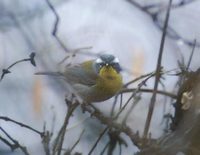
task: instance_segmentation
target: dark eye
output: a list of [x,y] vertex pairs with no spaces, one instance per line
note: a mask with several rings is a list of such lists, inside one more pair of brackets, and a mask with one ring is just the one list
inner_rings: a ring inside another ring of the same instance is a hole
[[99,63],[99,66],[102,67],[104,66],[104,63]]
[[120,72],[122,70],[119,64],[120,63],[112,63],[111,66],[118,72]]
[[95,68],[96,68],[96,72],[99,73],[100,69],[106,64],[102,63],[96,63]]
[[99,69],[103,67],[105,64],[103,63],[98,63],[97,65]]

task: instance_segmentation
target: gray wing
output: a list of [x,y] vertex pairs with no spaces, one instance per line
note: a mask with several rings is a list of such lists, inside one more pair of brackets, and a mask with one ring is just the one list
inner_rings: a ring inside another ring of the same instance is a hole
[[63,74],[64,74],[65,78],[67,81],[68,82],[72,84],[81,84],[89,86],[95,85],[96,81],[96,80],[98,76],[96,73],[90,70],[91,71],[85,71],[81,65],[74,65],[76,66],[68,67],[66,68]]

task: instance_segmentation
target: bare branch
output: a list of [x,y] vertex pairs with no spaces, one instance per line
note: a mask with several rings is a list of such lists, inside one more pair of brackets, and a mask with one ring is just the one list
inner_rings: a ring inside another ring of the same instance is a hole
[[17,148],[16,145],[11,144],[10,142],[1,136],[0,135],[0,140],[8,146],[9,146],[12,151],[16,149]]
[[[113,117],[113,119],[117,119],[119,116],[127,106],[131,100],[133,98],[134,98],[139,91],[142,87],[142,86],[146,85],[146,82],[155,75],[157,74],[151,73],[149,74],[147,74],[138,78],[137,80],[141,78],[147,77],[139,83],[137,88],[133,91],[132,90],[132,94],[128,99],[124,105],[119,111],[116,115],[116,116]],[[159,73],[163,72],[161,70],[160,69]],[[133,79],[132,83],[134,81]],[[130,82],[129,83],[130,85]]]
[[42,139],[42,143],[44,148],[44,150],[46,154],[46,155],[50,155],[50,151],[51,153],[50,148],[50,142],[53,135],[53,133],[48,131],[46,131],[46,124],[44,124],[43,131],[44,135]]
[[186,67],[187,72],[188,70],[192,60],[193,55],[195,50],[196,44],[196,40],[195,38],[194,43],[191,54],[190,55],[187,66]]
[[148,73],[140,76],[136,78],[135,79],[128,82],[123,86],[126,87],[133,83],[135,83],[135,82],[147,77],[151,77],[155,76],[155,72],[150,72],[152,73]]
[[30,63],[34,66],[36,66],[35,59],[34,61],[35,55],[35,53],[32,53],[28,56],[30,57],[25,59],[19,60],[15,62],[5,69],[2,70],[2,74],[0,80],[1,81],[4,77],[6,74],[11,73],[9,69],[16,65],[17,64],[23,62],[30,61]]
[[[165,9],[161,9],[156,12],[152,13],[150,10],[150,8],[152,8],[156,6],[154,5],[147,6],[143,6],[141,5],[137,2],[133,0],[125,0],[142,11],[149,15],[152,19],[155,24],[159,29],[163,31],[164,28],[161,25],[159,20],[158,19],[159,14],[164,11],[165,11]],[[194,45],[193,41],[189,40],[185,38],[184,38],[177,33],[172,27],[168,26],[167,31],[167,36],[171,38],[172,39],[179,41],[179,40],[183,42],[185,44],[191,47],[195,46]],[[181,1],[180,3],[172,5],[174,9],[178,7],[183,6],[190,3],[196,1],[194,0],[190,0],[190,2],[189,1],[187,2]],[[196,47],[200,47],[200,43],[198,41],[196,44]],[[159,4],[155,4],[158,6],[160,6]]]
[[105,146],[100,154],[101,155],[103,155],[107,148],[108,148],[109,144],[109,141]]
[[[27,150],[26,147],[21,145],[18,141],[13,138],[1,127],[0,126],[0,130],[14,143],[12,147],[11,148],[12,150],[15,149],[19,148],[25,155],[30,155]],[[6,142],[4,138],[3,140],[5,142]]]
[[[177,3],[171,5],[171,9],[174,9],[182,7],[189,4],[198,1],[196,0],[192,0],[184,1],[186,0],[182,0]],[[145,10],[149,10],[155,8],[157,8],[161,6],[161,3],[155,3],[157,4],[152,4],[145,6],[143,6],[144,11]]]
[[4,116],[0,116],[1,121],[2,120],[11,122],[16,124],[20,126],[28,129],[38,134],[42,137],[44,136],[44,133],[37,130],[25,124],[14,120],[10,118]]
[[49,0],[46,0],[48,6],[54,15],[55,17],[55,21],[54,26],[52,32],[52,34],[56,40],[63,49],[64,51],[68,53],[70,51],[68,49],[60,39],[57,35],[58,27],[60,19],[59,16],[54,7]]
[[[176,95],[169,92],[164,91],[160,90],[156,90],[156,93],[159,94],[167,96],[173,98],[171,99],[175,99],[178,97]],[[138,92],[151,93],[155,92],[154,91],[153,89],[143,88],[138,89]],[[119,92],[122,93],[129,93],[134,91],[138,88],[129,88],[131,89],[123,89]]]
[[122,132],[126,134],[131,140],[133,144],[139,147],[140,147],[140,142],[141,142],[138,134],[133,132],[130,127],[126,125],[122,126],[118,123],[113,121],[113,118],[107,117],[102,114],[98,109],[93,106],[91,108],[91,105],[85,106],[87,105],[83,105],[81,106],[84,111],[86,111],[92,115],[90,116],[93,116],[97,118],[101,123],[106,125],[110,128],[114,128],[114,129]]
[[[181,86],[178,94],[180,94],[181,95],[179,101],[177,101],[175,107],[175,111],[176,111],[172,121],[173,124],[175,120],[176,122],[172,125],[176,125],[173,131],[160,137],[156,144],[154,144],[144,149],[137,153],[137,155],[172,155],[177,154],[194,155],[198,155],[200,152],[199,145],[200,147],[200,139],[199,135],[200,129],[200,113],[198,112],[200,109],[200,103],[199,105],[200,97],[199,93],[200,91],[200,69],[197,70],[189,73],[189,77],[185,80],[184,80],[182,85]],[[189,100],[183,102],[180,101],[182,97],[181,93],[190,91],[192,96]],[[188,104],[188,102],[192,103],[187,107],[187,109],[184,108],[185,104]],[[176,114],[177,111],[179,114]]]
[[139,101],[140,101],[141,97],[139,96],[135,96],[134,99],[134,101],[129,109],[126,113],[125,117],[124,117],[122,122],[122,126],[125,125],[128,118],[130,114]]
[[79,104],[78,102],[72,103],[73,102],[69,103],[68,102],[68,107],[64,122],[59,132],[57,138],[56,136],[55,142],[53,148],[53,155],[55,155],[57,151],[57,155],[60,155],[61,153],[62,147],[64,140],[64,138],[66,131],[67,126],[69,122],[69,120],[73,113],[76,108],[77,108]]
[[143,145],[145,145],[145,141],[146,141],[150,125],[153,112],[156,100],[156,97],[157,93],[156,93],[158,86],[160,77],[160,73],[162,58],[164,47],[165,39],[168,23],[170,13],[170,9],[172,1],[173,0],[169,0],[169,4],[168,7],[165,21],[164,26],[161,42],[160,47],[157,63],[156,72],[154,88],[153,94],[151,100],[149,107],[149,109],[145,125],[144,134],[143,132],[143,136],[144,142],[143,140]]
[[108,132],[110,140],[109,143],[108,153],[106,154],[111,155],[112,155],[114,151],[114,149],[115,149],[117,144],[119,144],[120,147],[122,144],[127,147],[128,147],[128,145],[125,141],[120,135],[120,131],[118,131],[110,129],[110,131]]
[[109,128],[110,127],[106,127],[100,134],[98,138],[92,147],[88,154],[89,155],[91,155],[94,150],[99,142],[103,136],[107,131]]
[[83,130],[80,135],[76,142],[75,143],[70,150],[71,153],[73,150],[77,145],[79,143],[82,136],[85,130]]

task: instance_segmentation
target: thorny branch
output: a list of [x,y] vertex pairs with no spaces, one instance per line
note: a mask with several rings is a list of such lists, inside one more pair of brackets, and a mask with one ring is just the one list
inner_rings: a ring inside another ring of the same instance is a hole
[[151,100],[149,107],[149,109],[145,125],[143,136],[144,142],[143,140],[143,145],[145,145],[145,141],[146,141],[150,125],[152,116],[153,113],[156,100],[156,94],[157,96],[156,90],[157,92],[160,76],[161,76],[160,73],[162,58],[163,53],[164,49],[165,38],[168,24],[168,22],[170,14],[170,9],[172,1],[173,0],[169,0],[169,2],[166,16],[164,26],[161,42],[160,47],[158,58],[157,62],[156,71],[155,81],[153,94]]

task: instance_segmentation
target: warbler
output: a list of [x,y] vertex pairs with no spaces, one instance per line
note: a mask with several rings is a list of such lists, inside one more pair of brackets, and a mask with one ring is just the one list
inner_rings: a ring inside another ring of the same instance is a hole
[[97,59],[86,61],[80,64],[75,65],[68,67],[65,68],[63,72],[39,72],[35,74],[51,75],[55,75],[62,76],[67,83],[69,83],[85,103],[98,102],[104,101],[110,98],[116,94],[122,87],[123,83],[122,80],[121,69],[118,58],[110,54],[101,54]]

